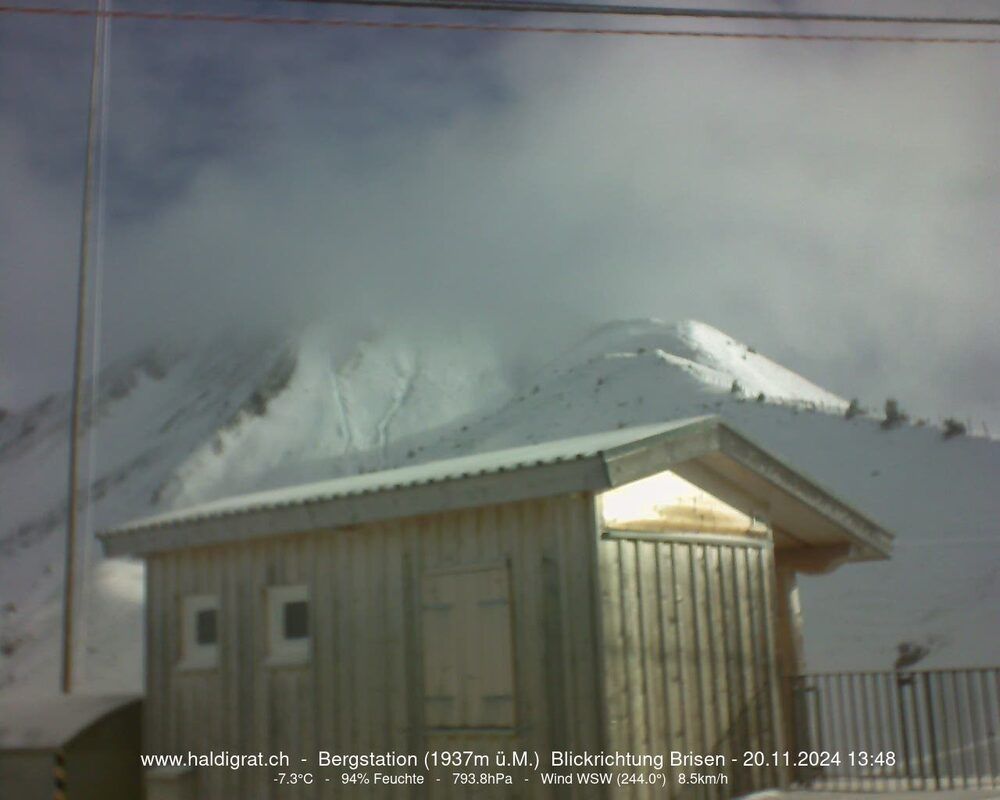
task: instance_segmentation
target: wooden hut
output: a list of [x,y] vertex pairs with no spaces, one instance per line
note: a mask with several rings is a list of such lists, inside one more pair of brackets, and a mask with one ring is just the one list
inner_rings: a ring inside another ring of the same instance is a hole
[[[892,535],[716,418],[707,417],[615,431],[228,499],[135,523],[101,534],[109,556],[141,555],[147,562],[147,707],[144,750],[153,753],[286,753],[291,761],[277,768],[197,769],[186,776],[198,798],[375,796],[380,797],[722,797],[783,782],[783,769],[770,755],[793,745],[780,675],[798,671],[800,654],[794,577],[797,570],[824,571],[846,561],[886,558]],[[767,754],[765,765],[744,766],[744,751]],[[691,756],[722,756],[722,764],[692,763]],[[529,753],[528,766],[511,765],[508,754]],[[441,753],[473,753],[456,766]],[[600,782],[610,769],[612,785],[583,782],[589,772]],[[646,782],[619,784],[622,770]],[[639,765],[614,763],[618,752]]]
[[142,794],[142,771],[139,766],[142,700],[134,695],[106,695],[77,694],[21,697],[0,701],[0,800],[133,800]]

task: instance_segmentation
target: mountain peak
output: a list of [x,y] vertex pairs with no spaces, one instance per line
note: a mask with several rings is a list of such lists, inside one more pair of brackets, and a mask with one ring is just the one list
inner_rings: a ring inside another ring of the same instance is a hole
[[692,319],[670,323],[654,318],[607,322],[592,330],[579,343],[562,354],[557,361],[565,365],[584,363],[598,359],[632,354],[659,353],[663,361],[685,371],[689,377],[700,380],[707,389],[727,391],[737,388],[740,394],[755,398],[762,395],[767,401],[808,405],[839,413],[846,409],[847,401],[761,354],[754,348],[707,323]]

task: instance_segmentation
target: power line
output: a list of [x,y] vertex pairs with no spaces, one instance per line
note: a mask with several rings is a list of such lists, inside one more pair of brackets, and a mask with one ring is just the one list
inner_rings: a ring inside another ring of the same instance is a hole
[[600,35],[706,39],[921,44],[999,45],[1000,38],[942,37],[919,37],[896,35],[812,34],[796,34],[686,30],[628,29],[593,27],[565,27],[493,24],[365,20],[361,19],[284,17],[193,12],[151,12],[118,10],[102,11],[86,8],[0,5],[0,14],[61,17],[100,17],[117,20],[176,22],[202,22],[222,24],[244,24],[305,27],[453,31],[496,33],[530,33],[572,35]]
[[283,0],[283,2],[302,3],[326,6],[353,6],[482,11],[493,11],[599,15],[612,16],[617,15],[709,19],[839,23],[879,23],[983,26],[1000,26],[1000,17],[933,17],[908,15],[896,16],[800,12],[682,8],[639,5],[617,5],[571,2],[546,2],[539,0]]

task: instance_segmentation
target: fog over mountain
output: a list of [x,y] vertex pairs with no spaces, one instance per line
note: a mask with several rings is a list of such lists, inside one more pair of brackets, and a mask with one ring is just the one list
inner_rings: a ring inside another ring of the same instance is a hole
[[[1000,428],[995,392],[998,357],[994,309],[1000,202],[996,134],[1000,120],[1000,64],[994,47],[753,42],[139,23],[114,22],[109,57],[99,319],[103,364],[137,348],[199,333],[211,343],[221,329],[270,337],[300,330],[313,318],[333,319],[342,341],[382,328],[408,337],[484,341],[513,372],[528,370],[603,321],[634,316],[703,320],[731,333],[839,394],[875,405],[894,395],[921,417],[955,416]],[[0,20],[0,394],[0,407],[23,408],[48,391],[65,389],[71,336],[90,24],[88,20],[8,17]],[[954,13],[951,3],[886,0],[862,7],[882,13]],[[324,9],[271,6],[267,13],[324,14]],[[964,2],[963,13],[990,13],[992,2]],[[815,25],[793,25],[787,32],[821,32]],[[816,1],[817,10],[837,10],[838,3]],[[931,27],[925,35],[964,33]]]

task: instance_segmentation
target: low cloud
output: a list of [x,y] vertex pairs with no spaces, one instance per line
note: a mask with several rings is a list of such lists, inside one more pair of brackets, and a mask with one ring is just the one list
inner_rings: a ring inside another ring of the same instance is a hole
[[[1000,65],[991,49],[537,36],[485,36],[472,48],[458,34],[278,33],[200,31],[176,52],[150,48],[139,28],[116,33],[103,338],[110,353],[161,336],[243,326],[285,329],[318,315],[337,319],[347,332],[372,325],[405,326],[425,335],[487,336],[514,360],[542,358],[592,324],[622,316],[699,317],[841,393],[875,400],[892,393],[920,414],[958,413],[1000,422],[989,382],[1000,366],[992,313],[1000,199],[995,145],[1000,113]],[[205,83],[179,65],[194,57]]]

